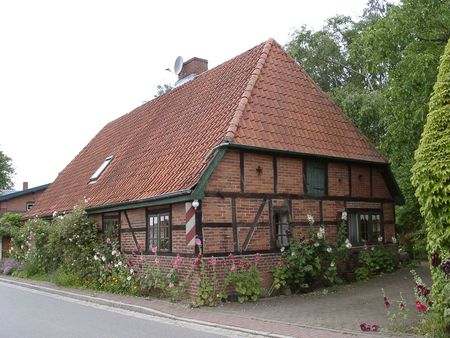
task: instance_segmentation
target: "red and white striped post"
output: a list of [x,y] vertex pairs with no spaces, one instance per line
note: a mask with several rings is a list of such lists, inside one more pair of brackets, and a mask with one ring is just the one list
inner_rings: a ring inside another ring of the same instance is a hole
[[195,224],[196,217],[195,209],[192,204],[192,202],[187,202],[185,203],[186,215],[186,245],[189,246],[195,246],[195,237],[196,233]]

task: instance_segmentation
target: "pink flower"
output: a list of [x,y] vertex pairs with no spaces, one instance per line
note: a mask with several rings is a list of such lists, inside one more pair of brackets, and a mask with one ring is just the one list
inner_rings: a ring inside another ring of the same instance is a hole
[[217,262],[217,258],[213,256],[212,256],[210,260],[210,264],[213,266],[216,266]]
[[200,264],[200,260],[201,259],[197,258],[194,260],[194,264],[195,266],[199,266]]
[[199,247],[203,246],[202,245],[202,241],[198,238],[196,238],[195,241],[195,245]]
[[144,261],[144,256],[142,255],[140,255],[139,259],[141,260],[139,261]]
[[384,303],[386,308],[389,308],[390,306],[390,302],[389,302],[387,297],[385,295],[384,298]]
[[427,307],[418,300],[416,302],[416,308],[417,308],[419,313],[421,313],[427,311]]
[[152,247],[151,252],[154,254],[158,253],[157,252],[157,247]]
[[110,263],[108,263],[105,268],[107,269],[105,270],[109,270],[112,269],[112,264]]
[[155,258],[154,261],[155,264],[158,265],[160,264],[160,259],[159,258]]
[[257,262],[261,259],[261,254],[260,253],[256,253],[256,255],[254,257],[254,261]]
[[379,330],[379,325],[375,324],[372,324],[362,323],[360,325],[361,330],[365,332],[371,331],[375,332]]
[[178,254],[172,263],[172,265],[174,269],[178,269],[181,262],[181,258],[179,254]]
[[283,263],[280,259],[277,264],[277,265],[280,269],[283,265]]
[[111,239],[109,238],[106,239],[106,244],[111,244]]
[[230,269],[232,270],[230,271],[236,271],[237,270],[237,266],[234,264],[233,264]]
[[403,310],[401,311],[406,310],[406,307],[404,303],[402,301],[399,305],[400,310]]
[[168,287],[170,288],[174,288],[174,284],[172,283],[173,282],[169,283]]

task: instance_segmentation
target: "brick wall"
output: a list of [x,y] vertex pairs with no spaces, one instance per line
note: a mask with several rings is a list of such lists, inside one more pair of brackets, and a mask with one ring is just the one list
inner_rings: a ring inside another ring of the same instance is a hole
[[278,189],[278,193],[300,194],[304,193],[303,187],[302,160],[294,158],[278,157],[277,160]]
[[202,211],[203,223],[228,223],[232,222],[231,202],[231,198],[209,197],[205,197],[202,202]]
[[[249,199],[239,198],[236,200],[237,216],[237,223],[253,223],[260,207],[263,202],[263,199]],[[259,219],[259,222],[269,222],[269,211],[268,202],[266,201],[263,211]]]
[[26,210],[26,204],[29,202],[35,203],[44,190],[40,191],[31,193],[13,198],[4,201],[0,201],[0,210],[2,214],[7,213],[5,212],[14,213],[24,213],[28,210]]
[[240,192],[240,155],[238,151],[231,151],[227,151],[227,152],[222,159],[210,177],[205,187],[205,191],[212,191],[235,192]]
[[313,216],[316,222],[320,221],[320,201],[316,200],[292,200],[292,207],[293,221],[300,222],[305,222],[307,219],[307,215],[309,214]]
[[370,178],[370,168],[367,166],[357,165],[351,164],[351,175],[352,197],[370,197],[370,191],[371,187]]
[[372,172],[373,188],[373,197],[382,198],[391,198],[391,195],[383,177],[380,169],[378,168],[373,168]]
[[349,196],[349,179],[348,164],[342,163],[333,162],[329,162],[328,167],[328,194],[336,196]]
[[274,193],[274,182],[273,161],[273,157],[269,155],[257,154],[249,153],[245,153],[244,158],[244,192],[269,193]]
[[342,213],[345,209],[345,205],[344,201],[324,201],[322,202],[323,214],[323,220],[326,221],[335,221],[340,219]]
[[204,253],[230,253],[234,251],[233,244],[233,233],[231,227],[207,227],[203,229]]

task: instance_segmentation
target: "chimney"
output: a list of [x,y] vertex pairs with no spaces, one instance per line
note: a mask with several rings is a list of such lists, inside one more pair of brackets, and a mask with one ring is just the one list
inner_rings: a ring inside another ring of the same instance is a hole
[[183,66],[178,76],[178,81],[179,81],[189,76],[195,77],[195,76],[200,74],[208,70],[208,60],[199,58],[198,57],[194,57],[189,60],[183,63]]
[[27,190],[28,188],[28,182],[23,182],[23,190]]

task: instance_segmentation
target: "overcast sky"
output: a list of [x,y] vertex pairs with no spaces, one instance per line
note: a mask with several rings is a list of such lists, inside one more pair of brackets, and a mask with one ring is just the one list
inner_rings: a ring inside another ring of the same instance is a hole
[[208,1],[113,1],[81,0],[73,1],[22,0],[0,1],[0,150],[12,158],[16,172],[14,179],[16,189],[21,189],[23,181],[28,181],[31,187],[51,182],[58,174],[105,124],[153,98],[158,84],[173,83],[177,77],[164,69],[172,66],[175,59],[179,54],[186,60],[194,56],[208,59],[210,69],[272,37],[283,46],[294,29],[304,25],[319,29],[326,19],[337,14],[345,14],[356,18],[361,15],[367,0],[337,0]]

